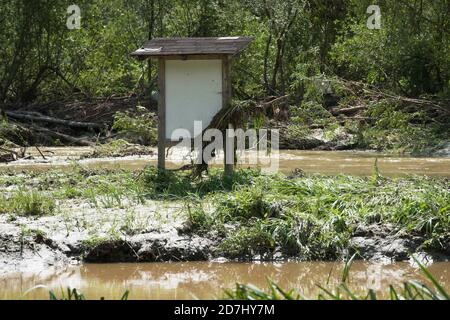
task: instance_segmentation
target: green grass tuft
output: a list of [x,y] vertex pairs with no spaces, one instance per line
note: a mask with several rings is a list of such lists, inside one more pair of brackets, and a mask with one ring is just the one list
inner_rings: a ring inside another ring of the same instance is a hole
[[42,192],[32,190],[30,191],[20,190],[15,192],[8,197],[4,196],[0,196],[0,213],[9,213],[26,216],[40,216],[52,214],[56,208],[56,204],[54,199]]

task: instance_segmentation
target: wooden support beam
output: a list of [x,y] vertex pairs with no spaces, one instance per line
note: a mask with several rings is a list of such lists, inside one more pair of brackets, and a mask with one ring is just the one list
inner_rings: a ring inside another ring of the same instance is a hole
[[206,54],[200,55],[202,54],[198,54],[196,55],[170,55],[163,57],[167,60],[219,60],[223,58],[225,56],[218,54]]
[[165,85],[165,58],[159,58],[158,77],[159,100],[158,101],[158,169],[165,169],[165,156],[166,134],[166,108]]
[[[231,87],[231,58],[228,56],[223,56],[222,59],[222,108],[228,108],[231,101],[231,94],[232,96]],[[230,176],[233,174],[234,167],[234,145],[232,149],[227,148],[227,135],[225,132],[224,139],[224,165],[225,175]],[[227,163],[227,158],[231,158],[230,156],[226,156],[231,152],[233,153],[232,157],[233,163]],[[231,129],[233,127],[227,126]]]

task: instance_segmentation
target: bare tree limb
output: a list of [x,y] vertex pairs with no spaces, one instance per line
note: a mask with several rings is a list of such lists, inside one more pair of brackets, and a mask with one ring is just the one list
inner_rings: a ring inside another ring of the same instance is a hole
[[22,112],[20,113],[8,111],[5,114],[9,117],[16,119],[23,120],[36,121],[62,125],[74,128],[98,129],[104,128],[104,125],[96,123],[88,122],[80,122],[55,118],[38,114],[34,112],[32,113],[26,113]]
[[29,129],[45,133],[56,138],[61,139],[70,143],[81,146],[93,146],[96,144],[95,143],[84,139],[80,139],[64,134],[41,127],[34,125],[32,125]]

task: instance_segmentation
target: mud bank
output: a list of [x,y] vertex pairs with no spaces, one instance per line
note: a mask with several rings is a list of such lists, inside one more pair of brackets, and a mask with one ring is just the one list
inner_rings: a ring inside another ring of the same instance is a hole
[[[7,170],[0,174],[0,273],[44,270],[50,266],[59,267],[86,262],[141,262],[234,260],[336,260],[357,253],[360,259],[383,261],[407,261],[411,253],[421,253],[436,261],[450,258],[448,207],[449,199],[448,179],[415,176],[391,179],[374,173],[370,177],[315,175],[309,175],[300,169],[290,174],[266,175],[257,170],[237,170],[231,179],[226,179],[221,171],[213,169],[201,179],[193,179],[189,172],[170,171],[160,172],[152,165],[143,170],[118,168],[89,169],[79,163],[60,170]],[[326,163],[349,162],[351,168],[355,167],[355,161],[372,163],[372,158],[362,157],[353,159],[348,154],[333,153],[334,157],[326,158],[324,153],[303,154],[300,162],[305,168],[309,162],[318,165],[318,156]],[[448,162],[438,160],[439,168],[448,173]],[[389,158],[383,158],[386,162],[379,161],[380,172],[384,169],[382,163],[399,163]],[[416,166],[419,159],[406,158],[401,162],[412,160]],[[432,158],[422,160],[435,163]]]
[[[198,234],[190,232],[187,218],[180,210],[180,204],[163,205],[156,203],[135,208],[132,223],[129,211],[122,209],[95,210],[85,204],[74,202],[66,208],[66,214],[57,214],[53,216],[38,218],[19,217],[13,221],[6,215],[0,215],[0,274],[7,274],[15,272],[40,272],[50,267],[61,268],[86,262],[114,263],[119,262],[216,261],[227,261],[227,257],[219,254],[218,247],[222,241],[221,237],[213,232]],[[421,237],[408,234],[397,234],[391,226],[374,224],[356,230],[349,243],[348,248],[335,254],[338,260],[349,254],[358,253],[358,259],[385,263],[409,260],[412,253],[417,253],[429,261],[448,261],[450,257],[450,239],[441,252],[422,252],[421,245],[424,241]],[[232,260],[245,261],[305,261],[303,256],[293,256],[283,253],[283,248],[278,248],[272,252],[261,255],[255,252],[253,256],[246,255]],[[331,260],[325,256],[322,260]]]
[[88,205],[73,200],[70,204],[65,204],[62,212],[54,215],[40,218],[13,217],[6,215],[0,215],[0,273],[11,272],[34,272],[42,270],[50,266],[61,267],[82,262],[180,261],[208,260],[216,241],[195,235],[182,235],[178,230],[182,229],[185,219],[179,213],[180,206],[176,204],[153,204],[126,209],[104,209],[92,208]]

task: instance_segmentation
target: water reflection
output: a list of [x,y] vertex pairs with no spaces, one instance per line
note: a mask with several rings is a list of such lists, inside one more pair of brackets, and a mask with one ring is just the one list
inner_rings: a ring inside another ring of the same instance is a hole
[[[284,288],[298,288],[307,296],[315,296],[318,291],[318,284],[332,287],[339,283],[343,267],[341,263],[316,262],[290,263],[223,263],[189,262],[187,263],[149,263],[127,264],[89,264],[77,267],[71,267],[61,272],[51,270],[38,274],[20,274],[4,276],[0,280],[0,299],[10,298],[43,299],[48,298],[48,289],[40,288],[23,295],[29,289],[38,285],[44,285],[56,291],[68,287],[79,288],[87,297],[96,298],[103,296],[107,298],[117,298],[127,289],[131,291],[130,299],[189,299],[193,298],[204,299],[219,297],[223,294],[223,289],[233,287],[236,282],[253,284],[264,288],[269,277]],[[350,275],[350,286],[356,291],[365,292],[368,287],[380,292],[385,292],[389,284],[399,284],[410,279],[421,278],[420,271],[406,263],[398,263],[387,265],[354,262]],[[430,266],[430,270],[445,287],[450,290],[450,263],[436,263]]]

